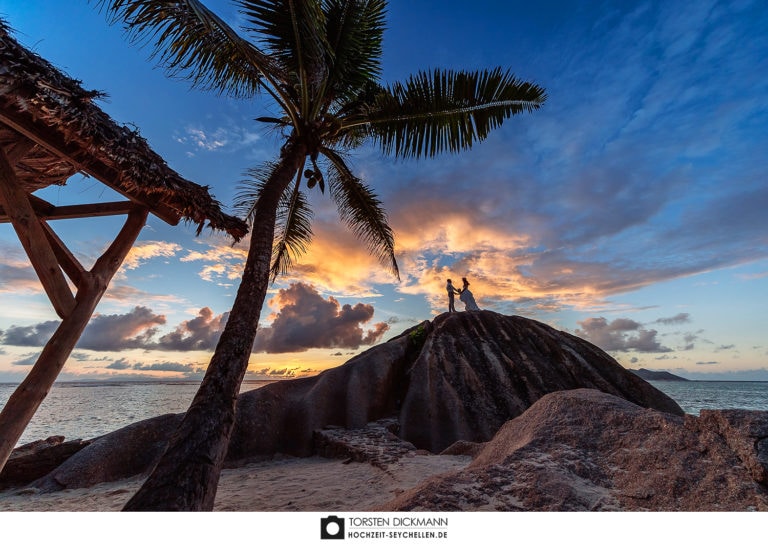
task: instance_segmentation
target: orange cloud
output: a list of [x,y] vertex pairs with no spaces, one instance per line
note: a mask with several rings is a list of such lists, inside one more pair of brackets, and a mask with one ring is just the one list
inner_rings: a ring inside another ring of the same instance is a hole
[[241,277],[247,254],[248,240],[241,241],[237,246],[232,246],[229,242],[219,239],[212,239],[206,242],[199,242],[209,244],[209,248],[205,251],[189,251],[181,258],[181,262],[193,262],[200,261],[205,263],[198,274],[204,281],[215,282],[225,280],[234,281]]
[[123,262],[122,269],[127,270],[138,268],[144,261],[159,257],[171,257],[181,250],[181,246],[179,244],[161,241],[142,241],[135,244],[131,249]]

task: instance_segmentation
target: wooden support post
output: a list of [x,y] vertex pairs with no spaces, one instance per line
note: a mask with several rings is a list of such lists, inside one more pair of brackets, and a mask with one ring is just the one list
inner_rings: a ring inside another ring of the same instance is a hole
[[135,208],[128,216],[125,224],[112,244],[96,262],[91,270],[83,274],[83,280],[77,293],[75,307],[62,321],[44,348],[38,359],[25,379],[13,393],[0,413],[0,472],[34,414],[47,395],[80,337],[110,281],[121,265],[145,223],[148,213],[147,208]]
[[10,218],[17,235],[58,315],[64,319],[74,310],[75,299],[72,293],[39,219],[36,214],[26,193],[18,181],[12,166],[4,151],[0,148],[0,203]]
[[81,288],[85,272],[84,268],[59,237],[46,222],[40,222],[43,228],[53,251],[60,265],[63,270],[74,284],[78,290]]

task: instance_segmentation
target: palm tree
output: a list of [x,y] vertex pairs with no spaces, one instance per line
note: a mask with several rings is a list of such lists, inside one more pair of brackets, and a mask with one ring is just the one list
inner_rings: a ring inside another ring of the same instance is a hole
[[281,130],[286,140],[276,161],[252,170],[253,181],[240,196],[241,202],[253,198],[246,211],[252,225],[249,248],[241,283],[227,322],[199,390],[161,460],[138,493],[127,503],[125,510],[212,510],[222,464],[235,418],[235,402],[249,359],[268,285],[302,253],[311,238],[311,213],[304,194],[316,188],[324,193],[327,188],[340,213],[340,218],[398,278],[393,235],[381,203],[371,189],[348,168],[345,153],[371,140],[386,153],[400,158],[419,158],[468,149],[513,114],[535,110],[546,100],[543,88],[521,80],[501,68],[476,71],[423,71],[400,83],[384,86],[379,82],[386,0],[234,0],[246,24],[243,36],[197,0],[97,0],[112,24],[121,23],[133,41],[151,44],[153,57],[173,76],[188,79],[194,87],[248,99],[268,94],[281,111],[281,116],[258,119]]

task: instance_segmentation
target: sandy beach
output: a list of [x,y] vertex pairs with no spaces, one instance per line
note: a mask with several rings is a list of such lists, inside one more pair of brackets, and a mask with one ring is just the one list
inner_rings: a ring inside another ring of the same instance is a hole
[[[429,477],[465,467],[471,460],[469,456],[429,455],[414,453],[401,458],[396,462],[380,467],[364,462],[346,462],[340,459],[283,457],[222,471],[214,511],[266,512],[339,511],[365,511],[384,503]],[[120,511],[123,505],[141,485],[141,476],[81,489],[70,489],[49,493],[39,493],[32,489],[12,489],[0,493],[0,512],[109,512]]]

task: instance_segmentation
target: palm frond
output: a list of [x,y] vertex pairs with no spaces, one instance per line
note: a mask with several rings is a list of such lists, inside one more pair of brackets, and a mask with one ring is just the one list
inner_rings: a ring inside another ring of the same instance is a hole
[[394,251],[394,235],[380,201],[372,191],[358,178],[352,174],[342,157],[335,151],[329,148],[321,148],[321,153],[330,161],[329,186],[330,194],[337,206],[341,219],[355,235],[365,243],[370,253],[374,256],[399,279],[399,270]]
[[171,76],[191,80],[192,86],[238,97],[251,97],[263,89],[264,77],[270,78],[278,69],[272,59],[242,37],[198,0],[97,0],[96,4],[100,10],[105,10],[110,24],[121,23],[133,43],[151,44],[152,50],[151,57],[157,59]]
[[240,182],[240,187],[234,198],[234,208],[238,216],[242,217],[249,223],[253,223],[258,201],[261,196],[268,181],[275,173],[279,167],[279,163],[275,161],[266,161],[260,165],[249,169],[247,172],[247,178]]
[[443,152],[457,152],[471,148],[475,142],[484,140],[490,132],[513,115],[538,109],[546,99],[545,90],[538,85],[518,79],[508,71],[497,69],[469,72],[444,71],[422,72],[408,79],[405,84],[397,83],[379,94],[366,119],[372,136],[378,141],[385,153],[401,157],[430,157]]
[[[305,254],[312,239],[311,223],[313,215],[305,196],[300,189],[303,164],[298,173],[293,191],[287,191],[281,195],[277,210],[275,231],[270,269],[271,281],[275,281],[278,276],[287,272],[301,255]],[[249,178],[241,182],[241,188],[235,196],[235,207],[245,219],[252,223],[258,202],[272,174],[280,165],[276,162],[268,162],[248,171]]]
[[341,148],[347,150],[357,148],[370,138],[371,131],[368,125],[369,112],[379,99],[380,95],[386,95],[389,91],[374,80],[368,80],[353,93],[338,104],[339,108],[327,114],[334,117],[337,121],[339,128],[334,138],[326,138],[326,145],[337,149]]
[[330,48],[329,57],[327,61],[329,67],[328,86],[336,99],[343,102],[357,94],[367,83],[378,79],[381,72],[382,40],[385,27],[386,0],[325,0],[322,5],[326,15],[326,33]]
[[276,232],[271,265],[271,279],[273,283],[279,275],[287,273],[299,257],[305,253],[312,239],[311,225],[313,214],[306,199],[305,194],[300,190],[301,180],[300,174],[295,184],[294,191],[290,194],[284,194],[278,207]]
[[313,100],[326,75],[325,59],[327,48],[324,32],[325,20],[319,1],[293,0],[237,0],[239,7],[254,33],[254,37],[258,38],[270,55],[275,58],[286,74],[298,79],[287,83],[299,87],[300,95],[296,97],[301,105],[302,116],[306,117],[312,106]]

